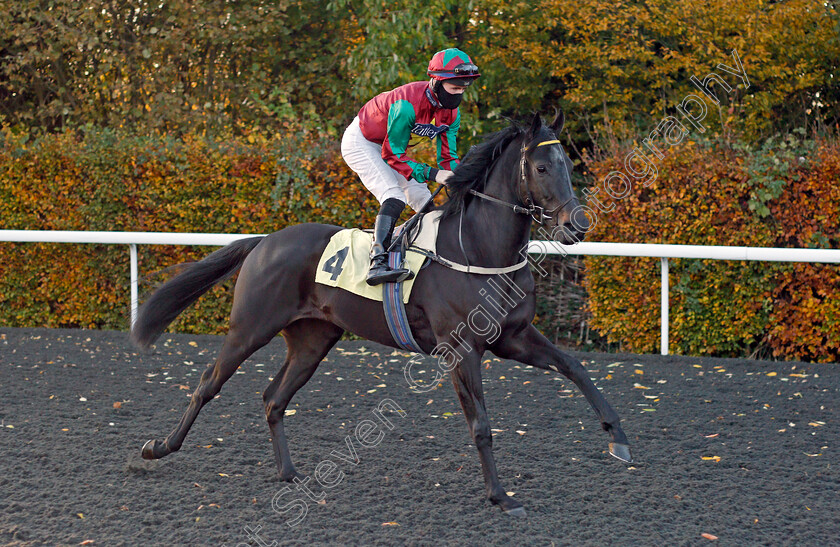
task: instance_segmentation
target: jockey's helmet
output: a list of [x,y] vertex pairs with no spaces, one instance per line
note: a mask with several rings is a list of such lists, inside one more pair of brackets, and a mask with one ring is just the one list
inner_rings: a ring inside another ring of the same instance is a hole
[[449,48],[438,52],[432,57],[428,65],[427,74],[437,81],[446,81],[452,84],[460,86],[470,86],[480,75],[479,70],[467,54],[456,48]]

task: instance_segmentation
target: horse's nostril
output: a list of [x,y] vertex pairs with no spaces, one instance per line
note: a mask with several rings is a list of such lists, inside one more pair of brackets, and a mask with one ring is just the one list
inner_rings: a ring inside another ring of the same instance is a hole
[[554,238],[564,244],[571,244],[580,241],[581,233],[573,223],[568,220],[557,226],[553,235]]
[[586,213],[582,210],[579,209],[574,212],[573,217],[569,220],[571,221],[566,223],[566,226],[572,225],[575,231],[579,233],[585,233],[589,231],[590,227],[590,221]]

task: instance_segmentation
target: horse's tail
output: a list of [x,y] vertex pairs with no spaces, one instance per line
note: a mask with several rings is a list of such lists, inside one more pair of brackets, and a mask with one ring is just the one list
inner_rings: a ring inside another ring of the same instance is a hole
[[172,321],[182,312],[216,284],[228,278],[238,271],[248,255],[264,237],[260,236],[236,241],[214,252],[197,262],[187,263],[178,266],[183,269],[175,276],[164,283],[139,307],[136,319],[131,329],[131,341],[140,348],[148,349]]

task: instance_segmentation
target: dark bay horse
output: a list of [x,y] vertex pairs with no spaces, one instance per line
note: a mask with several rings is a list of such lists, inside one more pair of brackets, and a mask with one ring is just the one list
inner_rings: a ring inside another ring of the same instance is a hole
[[[217,283],[239,271],[228,332],[219,356],[204,372],[179,425],[162,441],[147,441],[141,452],[145,459],[157,459],[179,450],[198,413],[249,356],[282,332],[288,348],[285,363],[262,395],[280,479],[287,481],[304,478],[292,463],[283,426],[284,412],[295,393],[311,378],[323,358],[346,331],[387,346],[397,347],[386,324],[382,304],[314,281],[318,260],[330,239],[341,227],[318,224],[295,225],[269,235],[239,240],[189,265],[153,293],[141,306],[130,336],[136,345],[147,349],[181,312]],[[488,499],[512,515],[525,515],[522,504],[507,495],[498,478],[492,448],[491,428],[485,407],[480,364],[485,351],[538,368],[561,373],[577,385],[594,410],[604,430],[611,436],[610,454],[623,461],[631,461],[629,447],[619,419],[579,361],[557,349],[531,324],[535,314],[534,279],[527,265],[507,274],[508,284],[497,284],[498,330],[493,336],[463,326],[472,310],[484,303],[489,275],[462,273],[433,261],[417,278],[405,311],[415,339],[424,352],[432,354],[442,345],[457,349],[459,359],[450,368],[450,376],[478,451]],[[437,253],[451,261],[489,268],[504,268],[521,262],[529,239],[532,217],[552,228],[558,242],[569,245],[583,238],[589,226],[572,189],[568,157],[556,137],[564,123],[561,112],[547,127],[537,114],[528,129],[512,124],[471,149],[447,185],[450,195],[440,221]]]

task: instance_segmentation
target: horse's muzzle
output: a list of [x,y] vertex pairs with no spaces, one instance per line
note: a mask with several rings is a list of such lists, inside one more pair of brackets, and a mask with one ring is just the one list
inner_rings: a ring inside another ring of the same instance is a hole
[[578,203],[576,202],[562,207],[551,216],[551,220],[546,223],[551,229],[551,235],[553,240],[565,245],[571,245],[583,241],[587,233],[590,229],[590,223],[588,218],[585,213],[581,208],[577,207]]
[[571,245],[583,241],[586,235],[586,231],[579,230],[573,223],[567,221],[561,226],[556,226],[552,232],[553,236],[553,239],[564,245]]

